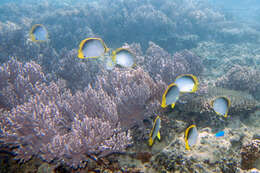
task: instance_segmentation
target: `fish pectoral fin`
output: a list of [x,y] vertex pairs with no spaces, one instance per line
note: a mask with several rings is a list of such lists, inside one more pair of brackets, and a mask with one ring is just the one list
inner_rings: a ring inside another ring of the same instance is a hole
[[175,106],[175,103],[174,103],[172,104],[171,105],[172,110]]
[[157,137],[160,141],[161,137],[160,132],[157,133]]
[[148,141],[148,145],[151,146],[152,146],[153,142],[153,140],[151,136]]

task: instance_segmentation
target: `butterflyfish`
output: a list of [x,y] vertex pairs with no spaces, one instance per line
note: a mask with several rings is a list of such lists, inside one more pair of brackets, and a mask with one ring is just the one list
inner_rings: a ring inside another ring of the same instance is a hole
[[41,24],[37,24],[33,25],[33,26],[30,31],[30,34],[29,34],[32,41],[35,42],[40,42],[47,41],[48,37],[48,33],[46,28]]
[[78,58],[82,59],[87,58],[97,58],[104,55],[105,53],[109,51],[109,50],[103,40],[99,38],[87,38],[83,40],[82,40],[79,46],[78,54]]
[[211,105],[215,112],[219,115],[226,117],[228,116],[228,110],[230,106],[231,102],[230,101],[227,97],[218,97],[214,99],[211,103]]
[[161,120],[159,116],[157,116],[155,120],[154,119],[153,127],[151,131],[149,136],[149,140],[148,142],[149,146],[152,146],[155,138],[157,137],[160,141],[161,138],[160,133],[159,129],[160,131],[161,124]]
[[185,74],[178,76],[174,82],[179,88],[180,92],[187,93],[193,93],[197,91],[199,82],[198,81],[197,77],[191,74]]
[[135,59],[134,54],[127,49],[123,48],[119,48],[113,51],[112,52],[112,59],[114,63],[120,66],[125,67],[133,67],[135,64]]
[[178,87],[175,83],[173,83],[169,85],[165,91],[162,97],[162,102],[161,107],[164,108],[168,106],[169,105],[171,105],[172,108],[176,107],[175,106],[175,104],[179,98],[180,92],[179,88]]
[[188,150],[197,143],[198,136],[198,132],[196,126],[197,125],[192,125],[188,127],[185,132],[185,148]]

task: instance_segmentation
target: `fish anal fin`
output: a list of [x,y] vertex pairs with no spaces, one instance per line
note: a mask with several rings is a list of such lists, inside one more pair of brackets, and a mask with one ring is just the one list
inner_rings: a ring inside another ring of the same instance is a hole
[[153,140],[151,136],[148,141],[148,145],[151,146],[153,145]]
[[160,132],[158,130],[157,137],[160,141],[161,137]]

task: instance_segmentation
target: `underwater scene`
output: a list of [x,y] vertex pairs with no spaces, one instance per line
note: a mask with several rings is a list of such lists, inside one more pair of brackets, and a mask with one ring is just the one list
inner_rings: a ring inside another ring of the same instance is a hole
[[0,0],[0,173],[260,173],[260,0],[73,0]]

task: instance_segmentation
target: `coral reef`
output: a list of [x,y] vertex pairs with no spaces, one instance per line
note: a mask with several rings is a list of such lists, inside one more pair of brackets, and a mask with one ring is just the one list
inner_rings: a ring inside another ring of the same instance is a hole
[[158,155],[156,155],[153,162],[158,162],[154,166],[158,171],[164,168],[169,171],[192,172],[197,172],[195,171],[204,172],[237,172],[238,168],[240,164],[239,152],[237,152],[239,146],[232,145],[232,139],[235,133],[236,134],[241,132],[239,130],[235,131],[227,130],[224,138],[220,139],[216,139],[209,128],[200,129],[199,138],[198,144],[189,151],[185,149],[185,145],[183,137],[181,134],[177,135],[175,139],[171,141],[169,145],[164,148]]
[[215,113],[211,106],[211,101],[217,97],[221,96],[225,96],[229,98],[231,102],[228,112],[228,116],[227,120],[233,118],[237,116],[242,120],[248,118],[249,114],[259,109],[260,103],[251,95],[245,92],[225,89],[216,87],[208,86],[205,93],[204,89],[201,94],[201,90],[194,94],[186,94],[182,95],[176,105],[178,109],[183,116],[184,120],[191,122],[191,120],[195,120],[200,127],[210,126],[218,128],[223,128],[227,125],[227,121],[220,116]]
[[[142,120],[159,112],[160,104],[159,100],[166,85],[160,81],[154,82],[150,76],[139,67],[135,69],[124,69],[116,68],[111,72],[107,72],[98,77],[94,88],[89,85],[82,91],[78,90],[73,96],[65,86],[64,81],[52,82],[48,84],[44,83],[44,76],[39,65],[30,63],[23,64],[13,59],[2,67],[3,71],[2,74],[6,82],[2,86],[9,86],[11,94],[13,92],[18,95],[16,90],[10,87],[16,80],[26,82],[30,87],[23,87],[26,98],[21,98],[19,103],[15,103],[12,109],[8,112],[4,112],[1,116],[1,141],[10,146],[17,146],[15,150],[16,158],[22,161],[28,161],[32,156],[36,156],[48,162],[54,161],[59,163],[61,162],[74,168],[83,167],[87,164],[87,161],[93,157],[102,157],[115,152],[123,152],[128,145],[132,143],[131,133],[128,129],[138,124],[142,123]],[[32,89],[27,92],[27,88]]]
[[19,61],[25,62],[32,61],[32,60],[36,62],[41,65],[45,72],[47,71],[51,71],[50,66],[51,68],[51,64],[57,60],[58,54],[57,52],[49,42],[39,43],[41,44],[36,44],[29,40],[29,37],[30,24],[28,24],[29,26],[26,26],[15,23],[8,21],[4,23],[0,22],[0,34],[1,42],[6,43],[0,45],[0,51],[1,49],[0,57],[0,61],[1,63],[5,62],[11,57],[19,57]]
[[75,91],[79,89],[82,90],[90,84],[90,85],[94,86],[95,82],[97,81],[97,77],[103,73],[103,66],[102,66],[100,61],[96,59],[80,60],[77,56],[77,50],[73,49],[74,50],[68,51],[65,50],[61,52],[64,54],[60,56],[62,57],[54,64],[52,66],[53,71],[54,71],[58,78],[60,78],[66,81],[66,86],[72,90],[72,92],[77,92]]
[[249,143],[243,146],[241,150],[241,155],[242,159],[241,168],[244,169],[248,170],[249,169],[253,168],[255,161],[260,158],[260,140],[255,140],[257,139],[253,140]]
[[[192,48],[198,43],[199,39],[207,39],[210,34],[210,39],[215,36],[217,26],[222,26],[218,28],[220,36],[222,34],[223,22],[227,20],[222,12],[213,8],[206,2],[196,2],[187,0],[183,1],[178,1],[172,2],[169,0],[163,2],[147,1],[143,1],[137,2],[136,0],[113,2],[107,1],[97,1],[93,2],[89,1],[77,3],[73,2],[60,3],[51,1],[34,3],[4,4],[0,8],[2,12],[0,19],[3,23],[11,22],[23,29],[23,32],[29,31],[31,25],[37,23],[43,23],[48,29],[50,35],[52,47],[57,51],[63,48],[74,49],[80,41],[86,37],[101,37],[114,48],[118,47],[124,42],[132,43],[133,42],[139,42],[145,49],[147,40],[155,42],[167,50],[171,52],[185,48]],[[19,42],[20,46],[22,49],[22,42]],[[207,22],[211,23],[210,28]]]
[[[61,2],[49,0],[43,2],[39,0],[22,0],[17,3],[6,3],[0,5],[0,62],[4,64],[0,68],[0,158],[6,159],[5,154],[11,155],[28,165],[35,162],[30,172],[58,171],[58,165],[68,168],[68,172],[84,171],[107,172],[111,171],[132,172],[243,172],[243,168],[253,173],[253,167],[259,169],[259,109],[260,92],[259,88],[260,74],[259,42],[260,34],[258,24],[245,25],[223,10],[211,6],[207,1],[180,0],[170,1],[147,0],[143,1],[133,0],[109,1],[111,0],[80,1],[66,0]],[[122,68],[116,67],[112,70],[105,70],[102,59],[77,59],[77,50],[80,41],[88,37],[101,37],[111,50],[122,46],[130,49],[135,55],[137,65],[133,68]],[[182,94],[174,109],[160,109],[161,96],[167,85],[173,82],[177,75],[188,73],[198,76],[200,85],[197,93]],[[217,96],[227,96],[231,101],[228,118],[222,118],[213,112],[210,103]],[[183,137],[185,129],[191,123],[196,123],[200,138],[196,146],[189,151],[185,150]],[[48,31],[50,40],[40,43],[35,43],[29,40],[29,29],[36,23],[44,24]],[[155,115],[160,115],[162,122],[161,141],[156,141],[151,149],[146,144]],[[216,138],[214,134],[222,129],[226,133],[222,138]],[[8,172],[2,165],[0,171]],[[134,147],[126,150],[133,143]],[[114,154],[123,152],[125,155]],[[26,172],[22,167],[20,172]]]
[[[8,112],[4,112],[1,116],[1,141],[12,146],[19,146],[15,149],[16,157],[22,161],[27,161],[33,156],[37,156],[49,162],[54,161],[62,162],[75,168],[84,166],[87,160],[94,155],[101,157],[114,152],[122,152],[131,142],[131,133],[126,130],[137,123],[154,111],[157,110],[158,104],[154,95],[158,89],[153,80],[141,68],[125,70],[116,69],[113,73],[108,73],[101,78],[97,84],[97,88],[93,89],[90,85],[83,91],[78,91],[73,95],[65,87],[63,81],[53,82],[49,84],[44,83],[44,76],[39,65],[33,62],[23,64],[13,59],[1,67],[1,79],[2,96],[9,98],[5,102],[10,103],[13,109]],[[4,103],[0,105],[5,108],[8,103]],[[136,117],[127,117],[133,115]]]
[[249,66],[253,69],[259,69],[260,62],[258,44],[251,43],[229,44],[221,42],[212,41],[208,41],[206,42],[200,42],[197,46],[197,47],[191,50],[194,53],[202,59],[204,68],[204,74],[208,74],[204,77],[210,77],[213,79],[220,77],[224,75],[232,68],[237,65],[244,66]]
[[[143,4],[139,6],[130,11],[129,12],[129,16],[125,16],[127,17],[125,30],[126,34],[128,31],[128,36],[134,38],[138,37],[143,40],[157,40],[160,38],[165,38],[169,35],[170,35],[173,30],[176,30],[176,25],[175,21],[170,18],[162,11],[158,9],[154,6],[150,4]],[[148,27],[150,26],[155,26],[153,27]]]
[[232,115],[237,115],[240,111],[240,113],[245,112],[252,112],[259,108],[259,101],[255,100],[253,96],[245,92],[238,91],[232,90],[216,87],[208,87],[207,89],[207,93],[200,94],[199,92],[195,94],[191,95],[182,95],[184,96],[180,98],[179,108],[183,111],[188,112],[194,112],[201,113],[208,112],[206,113],[213,112],[213,111],[210,105],[210,102],[215,98],[219,96],[225,96],[229,98],[231,102],[231,105],[229,109],[229,114]]
[[181,52],[176,53],[172,56],[167,52],[157,45],[152,42],[149,42],[149,47],[146,52],[144,60],[144,69],[149,72],[150,75],[156,80],[160,79],[166,83],[167,84],[169,84],[173,82],[178,75],[183,74],[187,74],[200,75],[203,69],[202,62],[200,58],[191,52],[187,50],[184,50]]
[[[173,56],[173,58],[175,62],[176,73],[182,74],[179,72],[182,70],[179,70],[183,68],[186,70],[182,73],[187,73],[197,75],[195,76],[199,76],[203,71],[204,67],[203,67],[201,58],[193,53],[187,50],[183,50],[183,51],[175,53]],[[184,66],[182,68],[178,67],[180,66]]]
[[[228,44],[233,43],[241,43],[246,42],[253,43],[257,44],[259,42],[260,34],[258,30],[257,31],[257,27],[243,24],[232,21],[226,21],[228,22],[224,22],[221,24],[216,26],[216,30],[219,35],[222,35],[222,38],[216,38],[217,42],[218,41],[224,42]],[[223,28],[220,27],[222,26]]]
[[136,67],[136,69],[123,69],[117,68],[112,71],[98,77],[98,81],[95,85],[97,90],[103,90],[107,93],[114,98],[114,102],[117,106],[117,109],[120,121],[122,124],[122,126],[128,128],[138,123],[142,122],[143,119],[153,116],[159,112],[160,106],[161,97],[165,88],[166,88],[166,84],[161,81],[154,81],[149,75],[149,74],[139,67]]
[[[49,162],[54,161],[62,162],[75,168],[86,166],[87,161],[91,155],[103,156],[112,152],[119,152],[124,151],[125,147],[132,143],[130,133],[120,130],[120,123],[117,122],[117,116],[114,104],[109,102],[103,93],[98,93],[89,87],[84,93],[78,93],[72,97],[69,91],[64,91],[56,84],[52,82],[48,85],[42,84],[37,88],[40,92],[30,98],[28,102],[18,106],[5,114],[3,117],[5,123],[1,125],[3,133],[2,139],[5,143],[18,145],[19,147],[15,149],[16,157],[22,161],[27,161],[33,156],[37,156]],[[82,100],[88,100],[82,105],[77,104]],[[102,105],[111,105],[106,107]],[[90,101],[95,101],[94,103]]]
[[[241,155],[240,151],[242,147],[251,141],[253,134],[258,127],[258,125],[251,129],[240,120],[239,117],[235,117],[227,121],[225,127],[216,129],[216,127],[209,124],[205,127],[202,127],[195,122],[198,128],[199,137],[197,143],[189,150],[185,149],[184,133],[189,124],[187,121],[182,119],[183,115],[175,112],[168,115],[169,119],[167,121],[165,116],[162,122],[162,130],[168,128],[167,135],[162,135],[164,141],[156,141],[152,148],[143,147],[140,151],[147,151],[153,154],[149,162],[142,164],[137,161],[132,161],[130,165],[134,165],[135,167],[139,168],[144,172],[159,172],[163,171],[174,172],[240,172],[242,173],[246,171],[241,169]],[[122,166],[126,164],[128,158],[125,156],[121,156],[119,164]],[[216,137],[215,134],[222,129],[225,133],[223,137]],[[138,149],[133,150],[138,152]],[[203,122],[203,119],[199,120]],[[214,121],[220,121],[219,119]]]
[[219,87],[227,88],[235,90],[247,91],[251,93],[252,95],[257,97],[257,96],[260,92],[260,88],[258,87],[260,84],[260,71],[249,67],[237,65],[236,65],[230,69],[226,74],[222,76],[217,79],[215,84]]
[[14,59],[12,59],[0,67],[0,79],[1,77],[0,86],[0,92],[1,90],[0,97],[0,108],[9,109],[13,108],[14,107],[27,101],[28,101],[29,97],[34,94],[38,92],[36,86],[37,82],[42,82],[45,80],[45,76],[41,70],[41,66],[32,61],[24,64]]

